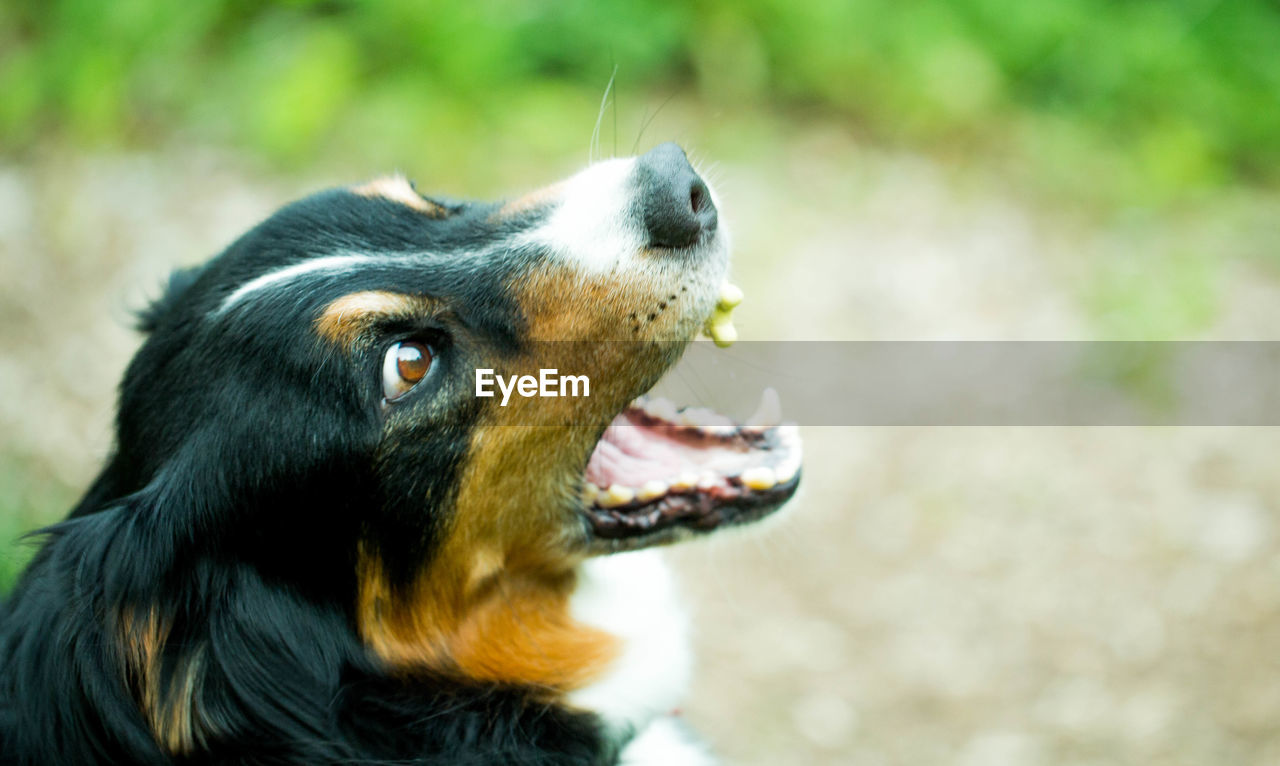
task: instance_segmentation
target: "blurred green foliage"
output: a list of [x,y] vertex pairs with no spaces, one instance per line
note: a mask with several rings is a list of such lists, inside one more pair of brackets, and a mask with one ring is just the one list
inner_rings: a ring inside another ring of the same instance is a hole
[[71,507],[77,493],[76,489],[68,486],[35,461],[5,449],[0,449],[0,543],[0,594],[5,593],[34,552],[35,540],[21,541],[22,535],[54,521]]
[[1280,12],[1274,2],[1202,0],[958,0],[948,3],[895,3],[864,0],[705,0],[679,5],[647,0],[535,2],[294,1],[265,3],[242,0],[9,0],[0,10],[0,149],[18,152],[51,140],[91,144],[144,144],[178,134],[234,143],[284,166],[336,155],[395,162],[409,152],[433,151],[438,162],[466,168],[492,142],[521,141],[530,151],[556,155],[589,132],[605,82],[616,64],[624,95],[688,92],[701,103],[745,116],[783,111],[828,113],[873,138],[963,156],[996,157],[1041,186],[1103,201],[1162,203],[1233,182],[1272,183],[1280,176]]

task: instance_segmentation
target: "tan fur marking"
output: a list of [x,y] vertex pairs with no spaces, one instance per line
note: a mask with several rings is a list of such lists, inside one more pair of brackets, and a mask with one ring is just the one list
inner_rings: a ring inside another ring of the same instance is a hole
[[448,211],[439,205],[421,197],[404,177],[399,175],[393,175],[379,178],[351,189],[353,193],[368,197],[381,197],[402,204],[434,218],[441,218],[448,215]]
[[139,619],[139,615],[130,609],[121,614],[120,625],[122,643],[125,653],[126,670],[137,688],[143,708],[148,712],[156,709],[157,705],[161,652],[169,631],[169,625],[162,624],[154,610],[149,611]]
[[[502,569],[472,582],[472,587],[438,578],[420,578],[406,594],[394,594],[387,583],[379,558],[363,552],[360,561],[360,628],[366,644],[388,664],[403,671],[430,670],[474,680],[538,687],[552,694],[578,688],[599,674],[617,654],[616,639],[603,632],[575,622],[568,613],[573,583],[572,572],[539,575]],[[480,565],[488,571],[489,561]]]
[[162,681],[163,650],[171,629],[152,609],[141,616],[131,609],[121,613],[119,625],[124,652],[125,672],[133,685],[142,711],[148,722],[157,741],[171,753],[182,754],[191,752],[202,737],[204,722],[200,720],[196,702],[202,678],[203,649],[199,648],[179,659],[179,667],[166,687]]
[[202,682],[203,648],[181,659],[181,665],[170,687],[166,702],[153,713],[153,726],[160,740],[172,753],[189,753],[194,749],[206,726],[200,719],[197,703],[199,687]]
[[491,218],[500,219],[516,215],[550,204],[559,198],[564,188],[564,182],[559,182],[533,191],[505,203]]
[[324,338],[345,348],[353,347],[361,334],[379,319],[424,314],[431,310],[433,303],[427,298],[382,291],[363,291],[342,296],[329,304],[315,322],[316,331]]

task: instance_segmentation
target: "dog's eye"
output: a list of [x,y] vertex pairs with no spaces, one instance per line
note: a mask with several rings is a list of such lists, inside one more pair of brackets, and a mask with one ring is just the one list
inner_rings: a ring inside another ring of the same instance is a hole
[[433,356],[431,347],[422,342],[407,340],[396,343],[389,347],[384,358],[382,371],[384,395],[387,401],[392,401],[404,395],[425,378],[430,369]]

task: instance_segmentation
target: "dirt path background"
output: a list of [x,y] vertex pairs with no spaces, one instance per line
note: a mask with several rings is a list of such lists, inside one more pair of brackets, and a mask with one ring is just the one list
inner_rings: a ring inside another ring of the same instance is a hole
[[[673,551],[695,607],[701,663],[687,715],[729,761],[742,764],[958,764],[965,766],[1060,764],[1280,764],[1280,476],[1274,468],[1280,437],[1276,429],[855,428],[807,428],[806,485],[787,518],[764,531]],[[762,162],[713,169],[738,246],[735,274],[747,292],[738,329],[753,339],[1077,339],[1152,328],[1183,337],[1270,338],[1280,326],[1280,289],[1267,259],[1280,239],[1275,205],[1263,200],[1098,225],[1024,202],[992,180],[955,176],[918,157],[879,154],[817,129]],[[108,450],[113,389],[137,341],[127,319],[173,266],[200,261],[290,197],[346,178],[273,179],[217,153],[45,158],[0,168],[0,530],[8,539],[63,512]]]

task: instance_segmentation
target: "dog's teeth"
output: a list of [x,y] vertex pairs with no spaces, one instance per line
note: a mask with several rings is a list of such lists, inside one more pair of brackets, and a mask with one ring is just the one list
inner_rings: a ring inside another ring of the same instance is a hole
[[705,490],[710,489],[718,485],[720,482],[719,478],[715,475],[710,473],[703,473],[698,479],[695,486],[699,489]]
[[724,282],[721,286],[718,297],[717,308],[727,311],[731,310],[742,302],[744,295],[743,291],[739,287],[728,282]]
[[775,470],[776,478],[778,484],[784,484],[789,482],[795,477],[798,472],[800,467],[798,462],[789,462],[783,464]]
[[600,491],[598,487],[589,481],[584,484],[581,495],[584,503],[589,504],[593,503],[599,495]]
[[690,407],[679,413],[678,422],[683,425],[697,428],[705,433],[717,435],[727,435],[736,430],[731,419],[708,408],[696,407]]
[[693,488],[698,482],[698,477],[695,473],[689,472],[683,472],[670,485],[670,490],[681,491],[686,491]]
[[777,480],[774,470],[766,466],[760,466],[748,469],[742,472],[739,477],[742,484],[752,490],[766,490],[773,487],[777,484]]
[[701,431],[710,435],[721,437],[728,437],[734,435],[737,430],[734,426],[726,424],[713,424],[699,427]]
[[597,498],[597,503],[604,508],[614,508],[631,502],[635,497],[635,491],[628,487],[616,484],[613,484]]
[[747,419],[745,425],[754,428],[768,428],[780,425],[782,421],[780,399],[775,389],[768,387],[762,393],[761,400],[756,411]]
[[666,494],[669,488],[667,484],[663,481],[654,479],[646,482],[640,488],[634,497],[640,502],[644,503],[661,497]]
[[663,420],[670,422],[675,421],[678,415],[676,406],[672,401],[664,397],[660,397],[649,401],[644,406],[644,411],[651,416]]

